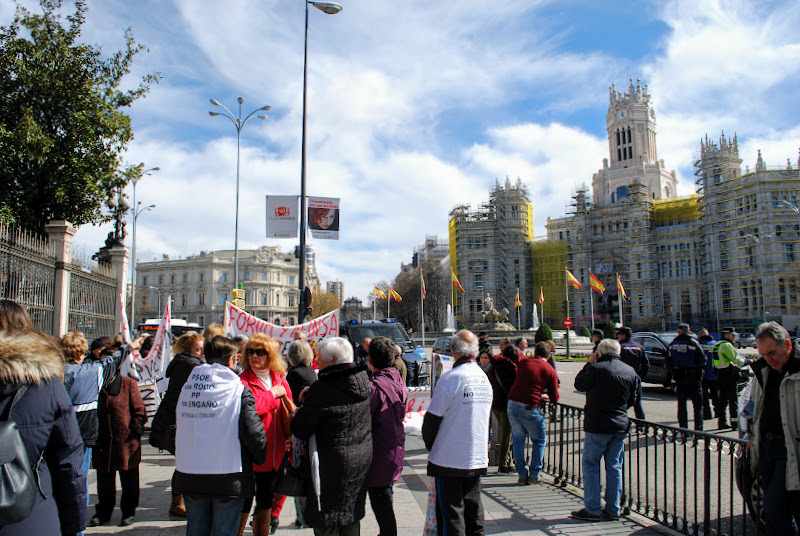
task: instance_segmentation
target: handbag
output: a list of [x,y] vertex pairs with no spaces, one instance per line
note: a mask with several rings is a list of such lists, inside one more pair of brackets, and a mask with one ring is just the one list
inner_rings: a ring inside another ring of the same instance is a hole
[[[0,479],[0,526],[8,525],[22,521],[30,514],[34,506],[35,498],[38,491],[38,485],[32,470],[26,448],[19,433],[16,422],[10,419],[11,411],[23,396],[29,386],[23,385],[12,397],[0,422],[0,471],[2,475]],[[41,461],[41,456],[36,465]]]
[[306,469],[307,465],[301,462],[299,467],[294,467],[292,461],[291,450],[287,450],[277,471],[272,484],[273,491],[276,495],[280,495],[296,497],[302,497],[306,496],[307,483],[308,481]]
[[278,415],[285,436],[287,437],[291,436],[291,422],[297,407],[287,395],[280,398],[281,403],[278,409]]

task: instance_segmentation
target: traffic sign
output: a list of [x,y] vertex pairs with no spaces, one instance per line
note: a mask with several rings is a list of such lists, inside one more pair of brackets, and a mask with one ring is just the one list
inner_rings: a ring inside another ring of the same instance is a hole
[[573,324],[573,319],[569,317],[567,317],[562,320],[562,324],[564,328],[569,329],[573,328],[574,322]]

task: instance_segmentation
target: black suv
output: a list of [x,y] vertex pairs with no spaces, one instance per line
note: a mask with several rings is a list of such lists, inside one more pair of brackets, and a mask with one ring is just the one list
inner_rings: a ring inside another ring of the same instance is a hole
[[407,368],[407,385],[411,386],[428,385],[430,378],[430,372],[429,361],[424,351],[412,341],[402,325],[392,319],[359,322],[354,320],[347,323],[341,323],[339,327],[339,335],[348,339],[356,350],[364,338],[374,338],[380,336],[384,336],[389,338],[402,348],[403,352],[402,356]]

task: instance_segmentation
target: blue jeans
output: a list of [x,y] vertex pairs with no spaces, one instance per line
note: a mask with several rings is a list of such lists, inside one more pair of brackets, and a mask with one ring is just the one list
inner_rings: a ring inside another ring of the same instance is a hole
[[[89,484],[89,472],[91,461],[92,448],[84,446],[84,458],[82,464],[82,469],[86,477],[87,501],[87,506],[91,503],[90,499]],[[75,534],[78,536],[83,536],[84,532],[80,532]]]
[[220,499],[208,496],[183,494],[187,515],[186,536],[228,536],[237,532],[243,505],[243,499]]
[[759,445],[759,468],[762,478],[763,497],[762,501],[766,523],[766,536],[790,536],[798,534],[798,527],[793,515],[792,506],[793,499],[790,492],[786,491],[785,482],[787,459],[787,452],[783,438],[771,440],[763,436]]
[[606,488],[605,493],[606,511],[609,515],[618,516],[620,512],[620,504],[622,481],[623,448],[626,435],[624,432],[604,434],[586,432],[582,462],[584,486],[584,502],[586,510],[590,513],[596,515],[600,515],[601,505],[600,462],[601,458],[605,458],[606,480]]
[[[543,412],[538,408],[526,409],[526,405],[519,402],[509,400],[507,410],[509,422],[511,427],[513,451],[517,473],[521,480],[538,477],[542,469],[546,434],[546,428]],[[530,464],[526,467],[525,458],[525,448],[526,436],[530,436],[532,443],[532,450]]]

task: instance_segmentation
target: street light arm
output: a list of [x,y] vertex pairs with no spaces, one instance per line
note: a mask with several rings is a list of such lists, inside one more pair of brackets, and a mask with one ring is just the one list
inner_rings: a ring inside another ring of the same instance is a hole
[[[265,106],[256,110],[255,110],[248,115],[244,120],[241,125],[242,129],[246,123],[247,123],[252,116],[261,111],[267,111],[272,107],[268,106]],[[265,119],[267,117],[265,116],[259,116],[257,117]]]
[[230,115],[230,112],[226,113],[212,112],[210,110],[209,115],[213,117],[218,116],[226,118],[230,120],[234,125],[237,130],[241,130],[241,128],[239,124],[239,122],[234,116]]
[[220,103],[214,99],[211,99],[211,103],[216,106],[223,108],[228,114],[221,114],[217,112],[209,112],[210,115],[222,115],[226,116],[237,124],[236,116],[224,105]]
[[781,204],[789,208],[795,212],[799,214],[800,214],[800,208],[785,200],[781,200]]

